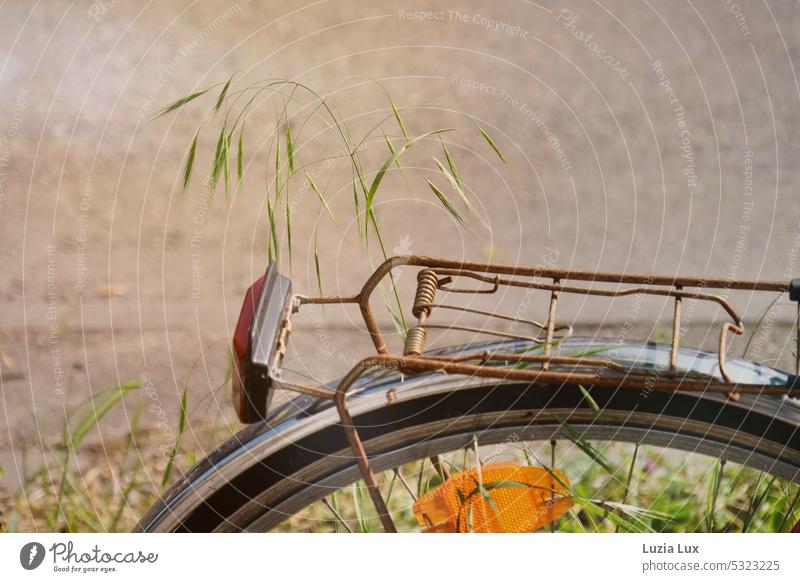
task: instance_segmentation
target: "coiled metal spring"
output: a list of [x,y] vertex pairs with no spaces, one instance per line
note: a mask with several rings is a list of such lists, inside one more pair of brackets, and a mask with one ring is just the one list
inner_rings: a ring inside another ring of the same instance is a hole
[[435,272],[431,269],[423,269],[417,274],[418,284],[417,289],[412,310],[413,315],[419,319],[423,312],[426,316],[430,315],[432,306],[438,286],[438,278]]
[[418,319],[418,325],[409,330],[404,347],[404,355],[420,355],[424,350],[427,332],[424,326],[425,321],[431,312],[433,303],[439,282],[437,275],[432,269],[422,269],[417,276],[418,284],[412,310],[413,315]]
[[404,355],[421,355],[424,350],[426,337],[427,333],[425,328],[419,325],[409,329],[404,348]]

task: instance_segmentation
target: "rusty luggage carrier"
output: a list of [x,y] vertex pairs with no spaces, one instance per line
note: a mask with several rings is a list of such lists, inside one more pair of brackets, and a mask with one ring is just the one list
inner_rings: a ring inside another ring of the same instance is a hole
[[[347,406],[348,389],[365,373],[376,368],[395,368],[404,374],[442,373],[530,382],[534,384],[563,384],[641,389],[645,382],[654,390],[716,392],[735,397],[740,394],[800,396],[800,353],[796,355],[795,369],[786,385],[745,384],[733,381],[726,368],[726,342],[729,334],[742,335],[746,329],[741,318],[724,296],[706,291],[727,289],[755,292],[788,292],[792,301],[798,302],[796,323],[797,345],[800,349],[800,278],[790,281],[739,280],[588,271],[456,261],[422,256],[399,256],[388,259],[375,270],[358,293],[350,296],[290,296],[268,374],[273,386],[334,401],[344,430],[385,530],[394,531],[394,525],[379,491],[376,478]],[[565,294],[618,298],[640,294],[670,298],[674,301],[669,366],[655,374],[650,370],[628,367],[605,358],[553,355],[554,347],[572,332],[571,326],[557,325],[556,318],[559,298]],[[279,366],[286,349],[292,314],[308,304],[354,304],[358,306],[377,353],[362,360],[343,378],[336,389],[291,383],[283,378]],[[718,345],[718,375],[703,376],[679,370],[676,365],[680,346],[682,304],[686,299],[715,303],[731,318],[720,326]],[[402,354],[390,354],[370,303],[374,291],[397,267],[419,267],[412,313],[417,322],[408,331]],[[437,294],[492,294],[502,287],[515,287],[550,292],[546,321],[523,320],[498,313],[467,308],[437,301]],[[489,350],[464,355],[446,356],[425,353],[426,332],[431,329],[459,330],[529,341],[540,348],[541,354]],[[533,336],[435,322],[434,314],[454,311],[524,323],[538,329],[541,333]],[[454,287],[458,280],[471,282],[472,287]],[[617,284],[617,288],[597,288],[596,283]],[[556,336],[559,331],[566,331],[566,336]]]

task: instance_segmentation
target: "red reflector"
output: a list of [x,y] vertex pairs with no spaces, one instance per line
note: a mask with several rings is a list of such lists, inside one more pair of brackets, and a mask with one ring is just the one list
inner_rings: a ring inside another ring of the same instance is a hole
[[252,327],[259,299],[266,278],[262,276],[252,284],[246,293],[234,334],[233,341],[233,350],[234,368],[232,376],[232,401],[238,417],[241,422],[252,422],[248,417],[248,396],[244,387],[247,383],[250,364]]
[[272,394],[271,368],[279,368],[284,353],[289,329],[288,324],[291,296],[291,282],[279,273],[274,263],[270,263],[264,276],[260,278],[247,290],[232,341],[234,366],[232,381],[232,400],[239,419],[244,423],[256,423],[266,418]]

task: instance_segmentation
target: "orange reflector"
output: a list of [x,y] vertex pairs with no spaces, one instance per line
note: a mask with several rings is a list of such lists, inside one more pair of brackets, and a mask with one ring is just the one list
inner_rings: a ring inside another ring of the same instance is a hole
[[535,467],[521,466],[511,463],[496,463],[482,466],[480,478],[476,469],[454,475],[419,499],[413,506],[413,510],[424,532],[478,532],[491,533],[514,532],[518,533],[534,531],[552,522],[564,513],[574,504],[568,493],[569,482],[562,472]]

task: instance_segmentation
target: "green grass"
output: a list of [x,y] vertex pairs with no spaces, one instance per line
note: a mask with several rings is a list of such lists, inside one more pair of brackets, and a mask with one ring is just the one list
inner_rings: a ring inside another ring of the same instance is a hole
[[[481,463],[508,461],[549,468],[551,454],[555,454],[555,467],[567,476],[575,506],[554,524],[555,531],[572,532],[708,532],[788,531],[800,518],[800,486],[730,462],[722,463],[710,457],[649,446],[588,441],[574,433],[569,441],[559,441],[556,450],[548,443],[507,442],[502,445],[479,446],[476,438],[469,447],[439,456],[441,465],[451,474],[479,467]],[[0,493],[0,528],[4,531],[129,531],[168,484],[232,432],[234,425],[220,420],[214,425],[192,426],[192,444],[186,444],[182,438],[190,418],[188,400],[184,396],[173,442],[165,451],[162,432],[141,427],[143,403],[135,407],[128,434],[99,445],[85,438],[121,400],[120,391],[136,395],[133,383],[98,396],[89,411],[73,420],[63,434],[71,436],[54,447],[47,461],[26,472],[24,483],[15,493]],[[358,482],[328,497],[330,507],[319,501],[280,525],[281,531],[380,531],[380,524],[362,482]],[[442,476],[427,458],[378,475],[381,488],[400,530],[419,530],[412,511],[413,499],[442,484]],[[484,484],[478,476],[478,494],[485,497],[501,484]]]
[[[103,419],[127,397],[135,398],[139,382],[131,382],[96,395],[72,414],[64,427],[62,440],[46,447],[45,458],[36,461],[33,469],[23,469],[23,482],[15,492],[5,492],[0,489],[0,531],[82,532],[87,531],[109,532],[129,531],[143,514],[155,501],[167,485],[231,433],[233,425],[223,420],[210,424],[195,423],[193,427],[193,445],[185,446],[183,439],[189,418],[187,393],[183,395],[178,422],[169,439],[161,428],[152,430],[141,425],[146,402],[142,400],[133,405],[134,412],[126,435],[100,441],[87,438],[95,428],[107,421]],[[27,450],[14,451],[25,460],[29,454]]]
[[[716,459],[702,455],[667,450],[656,447],[616,443],[612,444],[598,442],[584,443],[602,454],[609,466],[603,466],[580,445],[559,441],[557,466],[570,480],[575,507],[556,522],[554,530],[562,532],[765,532],[788,531],[800,517],[800,486],[775,478],[761,478],[758,471],[728,462],[723,473]],[[337,493],[337,513],[353,531],[381,532],[380,523],[366,496],[363,483]],[[281,531],[328,532],[345,530],[335,515],[322,503],[315,503],[279,526]],[[413,499],[403,487],[394,487],[392,471],[378,476],[384,496],[392,487],[388,505],[400,531],[418,531],[419,527],[412,511]],[[522,465],[546,466],[537,459],[549,458],[549,445],[540,443],[514,443],[496,457],[483,462],[515,461]],[[430,462],[422,460],[401,466],[402,473],[419,484],[421,494],[442,480]],[[441,457],[452,473],[475,467],[475,448],[473,444],[466,450],[454,451]],[[489,495],[499,484],[485,484],[478,495]],[[709,507],[708,490],[716,491],[716,503]]]

